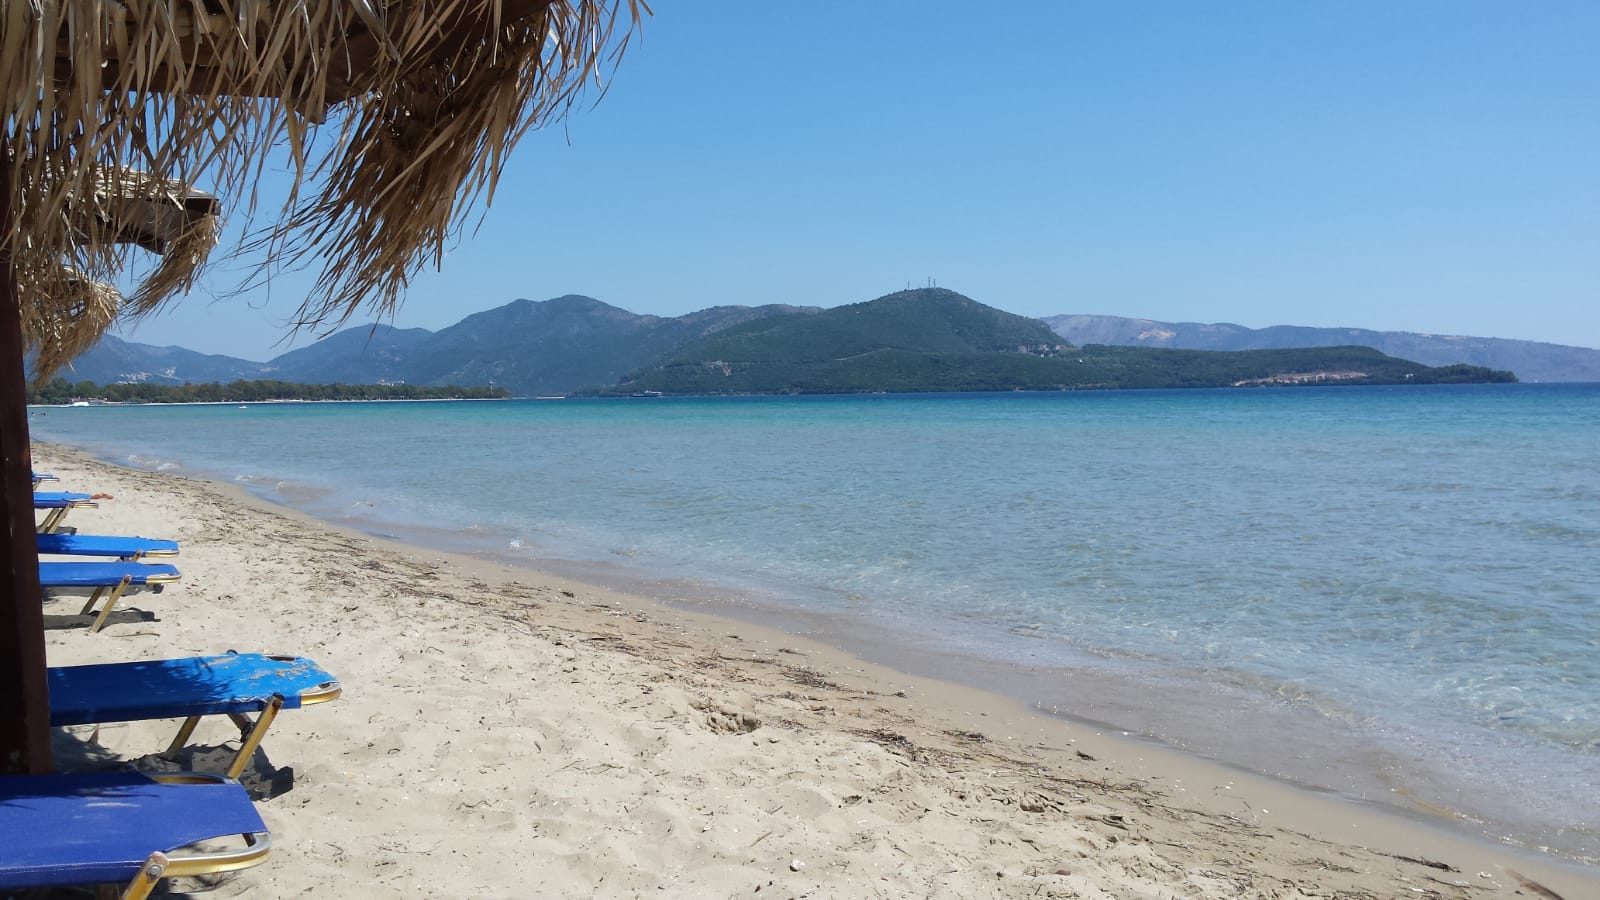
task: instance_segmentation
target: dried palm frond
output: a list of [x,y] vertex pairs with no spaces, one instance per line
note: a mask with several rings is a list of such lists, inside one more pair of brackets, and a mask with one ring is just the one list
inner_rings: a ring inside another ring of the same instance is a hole
[[70,197],[59,218],[34,223],[29,246],[86,246],[81,257],[103,249],[114,255],[121,245],[133,245],[164,256],[159,265],[146,277],[133,301],[127,304],[115,289],[43,253],[14,253],[12,265],[25,332],[25,345],[36,354],[35,374],[40,381],[94,343],[121,315],[136,316],[154,309],[163,298],[188,289],[220,234],[219,202],[213,196],[185,189],[181,184],[133,170],[117,169],[97,173],[93,190],[85,195]]
[[19,296],[24,345],[36,350],[34,369],[40,382],[94,345],[116,319],[124,298],[112,285],[89,278],[71,268],[57,265],[52,271],[25,273],[32,289]]
[[157,310],[168,298],[189,292],[209,254],[219,241],[221,232],[221,219],[216,214],[197,216],[185,222],[173,224],[177,231],[161,240],[161,263],[140,282],[138,289],[123,307],[122,317],[130,320]]
[[[507,153],[527,130],[565,114],[589,81],[617,63],[646,5],[640,0],[0,0],[0,102],[6,106],[0,150],[0,250],[24,282],[63,264],[95,280],[110,280],[131,252],[104,218],[82,215],[85,198],[136,194],[147,177],[188,186],[205,183],[231,211],[255,212],[255,183],[275,153],[288,156],[291,187],[276,217],[255,236],[275,265],[320,264],[322,277],[296,318],[300,324],[341,321],[366,303],[383,313],[397,305],[408,278],[429,260],[436,266],[476,200],[490,200]],[[136,313],[155,309],[193,276],[170,255],[129,306]],[[205,242],[198,237],[184,245],[189,256]]]

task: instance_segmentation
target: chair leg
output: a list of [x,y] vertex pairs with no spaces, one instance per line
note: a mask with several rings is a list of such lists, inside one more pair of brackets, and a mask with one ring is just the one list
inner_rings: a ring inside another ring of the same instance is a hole
[[140,871],[121,894],[121,900],[145,900],[161,879],[169,863],[169,859],[165,854],[158,851],[147,858]]
[[274,696],[247,731],[241,734],[242,740],[241,747],[227,773],[227,777],[238,778],[261,743],[269,726],[283,706],[284,700],[282,696]]
[[167,759],[175,759],[179,751],[188,743],[196,728],[201,717],[197,715],[187,718],[167,750],[163,755]]
[[102,586],[96,588],[80,612],[80,615],[87,615],[94,609],[99,599],[107,588]]
[[91,633],[98,633],[103,627],[107,619],[125,590],[131,582],[131,576],[124,576],[120,583],[110,592],[104,607],[91,628]]

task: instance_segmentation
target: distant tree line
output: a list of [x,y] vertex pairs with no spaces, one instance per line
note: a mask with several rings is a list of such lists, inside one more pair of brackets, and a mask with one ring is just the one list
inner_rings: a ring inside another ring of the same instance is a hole
[[123,383],[100,386],[88,381],[72,382],[58,376],[46,385],[29,387],[28,402],[36,404],[66,404],[83,398],[126,403],[228,403],[286,401],[434,400],[443,399],[508,399],[511,395],[509,390],[499,387],[428,386],[407,384],[306,384],[272,380],[239,380],[226,384],[215,383],[172,385],[141,383]]

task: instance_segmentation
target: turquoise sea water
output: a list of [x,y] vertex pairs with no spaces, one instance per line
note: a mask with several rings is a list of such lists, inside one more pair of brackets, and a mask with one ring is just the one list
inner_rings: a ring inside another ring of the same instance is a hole
[[1475,831],[1593,861],[1600,851],[1600,384],[965,395],[34,409],[34,437],[83,447],[110,461],[239,481],[267,497],[372,531],[618,580],[658,580],[655,588],[800,627],[907,667],[1003,689],[1040,708],[1092,719],[1236,764],[1401,808],[1417,801],[1458,811]]

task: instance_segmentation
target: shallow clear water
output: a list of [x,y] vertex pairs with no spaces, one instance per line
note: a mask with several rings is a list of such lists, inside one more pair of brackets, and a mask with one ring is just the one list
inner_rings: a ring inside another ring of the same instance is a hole
[[[278,501],[375,530],[532,560],[599,563],[620,573],[725,586],[768,611],[805,611],[913,655],[918,648],[1038,671],[1090,670],[1136,690],[1138,701],[1095,703],[1094,716],[1210,755],[1357,795],[1402,795],[1461,811],[1489,832],[1591,859],[1600,855],[1600,384],[968,395],[34,409],[34,436],[84,447],[113,461],[237,480]],[[1042,707],[1084,714],[1072,684],[1015,677],[1015,692]]]

